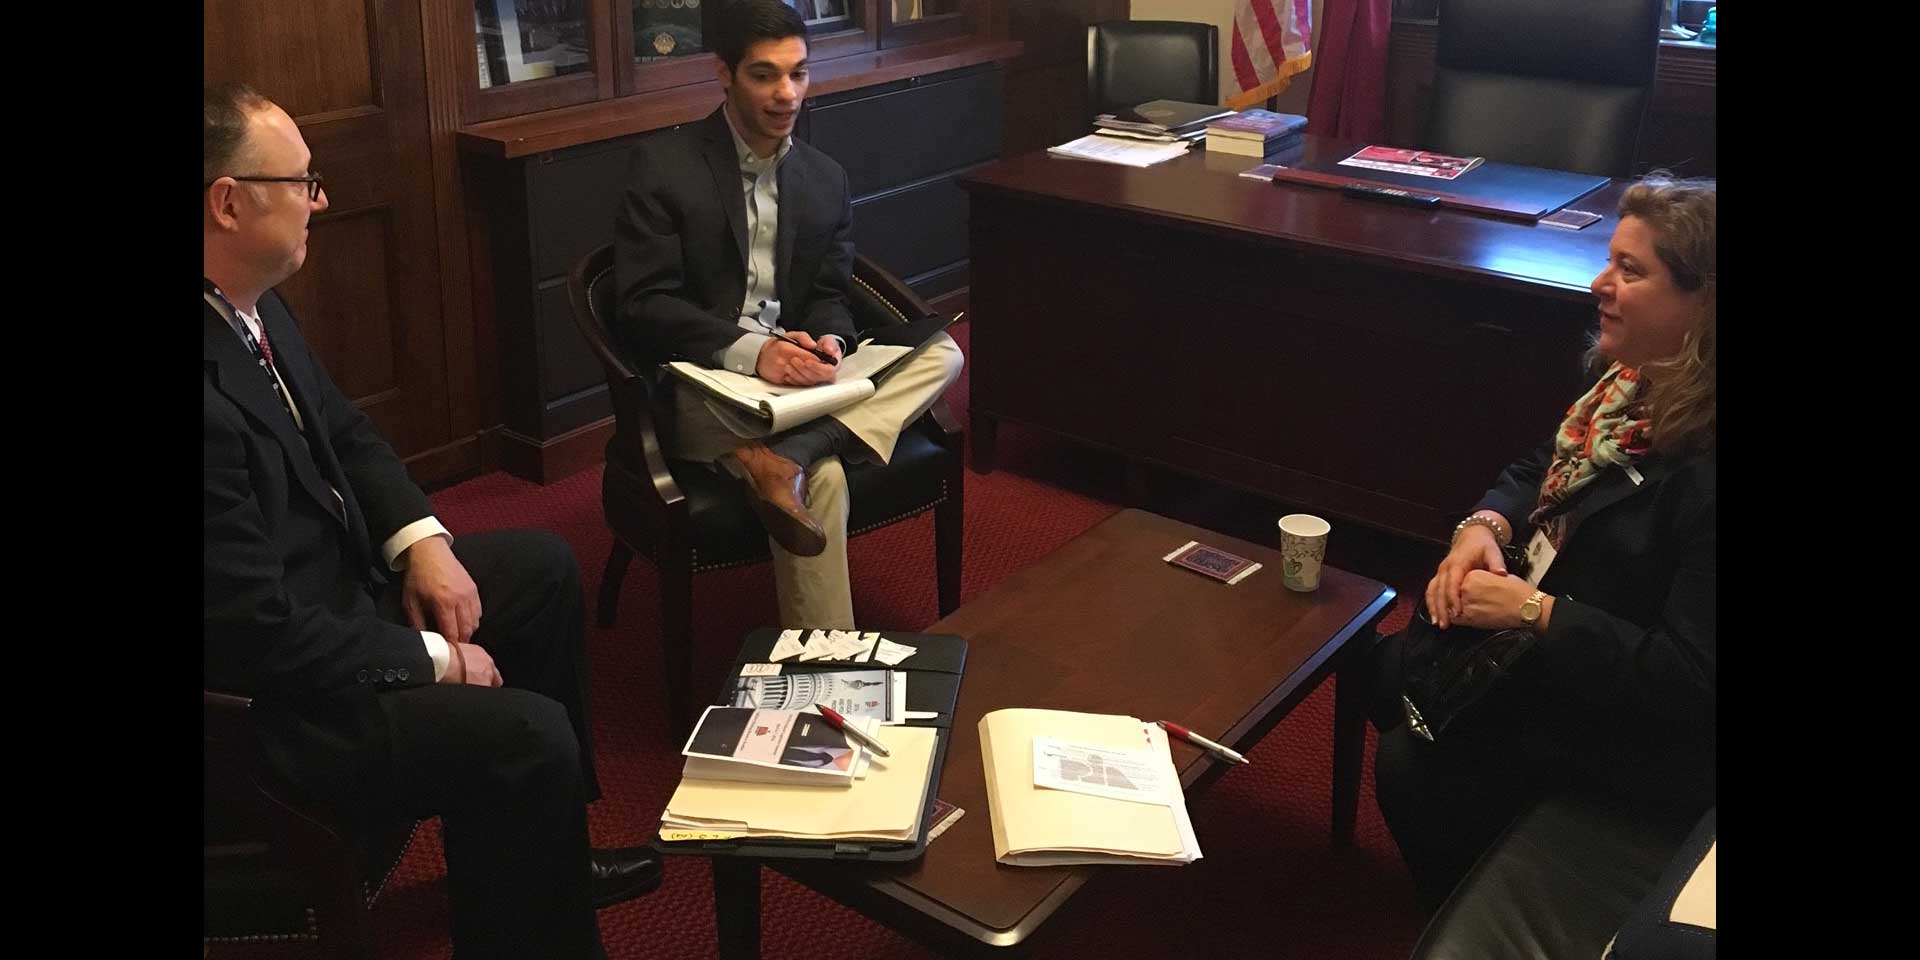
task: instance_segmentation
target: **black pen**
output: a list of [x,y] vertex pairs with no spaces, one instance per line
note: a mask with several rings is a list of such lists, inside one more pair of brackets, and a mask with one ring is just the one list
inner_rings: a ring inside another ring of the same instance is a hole
[[825,351],[809,348],[784,334],[772,333],[770,335],[808,351],[823,362],[831,366],[837,366],[839,360]]

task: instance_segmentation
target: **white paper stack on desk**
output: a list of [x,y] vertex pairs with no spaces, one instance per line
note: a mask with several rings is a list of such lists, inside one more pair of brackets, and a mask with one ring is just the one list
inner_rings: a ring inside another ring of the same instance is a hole
[[[885,743],[892,755],[883,758],[861,749],[849,764],[849,775],[774,783],[712,778],[729,775],[724,760],[689,756],[686,772],[661,817],[661,837],[666,840],[687,839],[683,834],[696,833],[705,838],[736,836],[824,840],[866,839],[911,842],[917,839],[938,733],[934,727],[863,726]],[[817,716],[802,713],[816,724],[825,726]]]
[[1003,864],[1032,866],[1108,863],[1181,865],[1202,857],[1163,729],[1133,717],[1031,709],[1005,709],[985,714],[979,726],[996,857]]

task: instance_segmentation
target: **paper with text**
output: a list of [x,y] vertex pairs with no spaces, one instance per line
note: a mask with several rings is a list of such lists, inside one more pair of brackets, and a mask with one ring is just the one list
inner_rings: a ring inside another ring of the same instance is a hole
[[1033,739],[1033,783],[1035,787],[1069,791],[1118,800],[1168,806],[1169,800],[1165,779],[1156,767],[1157,756],[1141,750],[1118,750],[1091,744],[1071,742],[1052,737],[1040,736]]

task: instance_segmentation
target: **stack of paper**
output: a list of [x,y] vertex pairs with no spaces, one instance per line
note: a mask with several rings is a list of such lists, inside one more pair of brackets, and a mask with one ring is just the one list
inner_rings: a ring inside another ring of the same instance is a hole
[[917,839],[938,732],[934,727],[887,727],[877,734],[890,749],[891,758],[868,754],[865,768],[846,789],[831,789],[799,784],[772,784],[684,778],[670,799],[661,819],[661,838],[669,841],[694,838],[767,837],[820,840],[857,839],[912,842]]
[[1186,864],[1202,857],[1163,729],[1132,717],[1045,710],[1009,709],[987,713],[979,725],[996,858],[1008,865],[1055,865],[1093,863]]
[[1146,167],[1184,155],[1190,144],[1186,141],[1167,143],[1139,140],[1132,140],[1092,134],[1049,149],[1051,155],[1140,167]]

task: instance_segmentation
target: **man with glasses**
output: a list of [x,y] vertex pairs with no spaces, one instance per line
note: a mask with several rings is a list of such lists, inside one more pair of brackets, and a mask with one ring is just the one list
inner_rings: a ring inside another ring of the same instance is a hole
[[[668,134],[642,139],[633,151],[625,193],[615,221],[615,274],[619,309],[612,325],[628,350],[651,361],[685,360],[795,387],[833,382],[836,362],[854,343],[855,331],[847,300],[853,253],[848,178],[839,163],[791,135],[809,83],[807,29],[800,15],[778,0],[738,0],[719,12],[714,46],[724,103],[705,120]],[[849,503],[843,462],[889,462],[901,430],[925,412],[959,375],[963,356],[953,340],[943,332],[889,375],[869,398],[776,436],[738,436],[693,389],[676,389],[672,457],[716,464],[742,480],[749,503],[769,533],[780,619],[785,627],[855,628],[847,571],[846,530]]]
[[205,89],[203,129],[203,667],[206,686],[252,696],[264,758],[287,783],[364,824],[407,817],[442,816],[456,954],[472,957],[603,957],[594,909],[652,890],[660,881],[660,861],[642,848],[590,852],[584,804],[598,796],[586,711],[582,602],[577,565],[564,539],[534,530],[450,535],[394,453],[317,362],[273,287],[301,268],[307,254],[308,220],[329,202],[307,146],[289,114],[242,84]]

